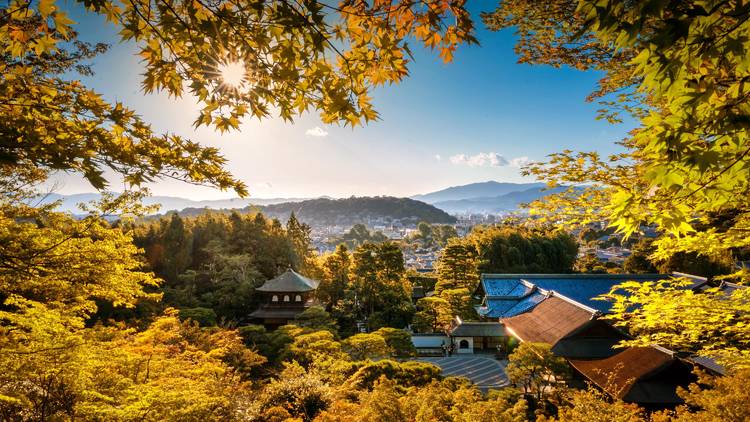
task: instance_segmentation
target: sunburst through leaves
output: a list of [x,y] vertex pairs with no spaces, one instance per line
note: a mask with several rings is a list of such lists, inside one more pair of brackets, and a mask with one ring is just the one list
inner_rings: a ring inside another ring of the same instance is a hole
[[238,61],[233,61],[220,64],[217,69],[222,83],[228,87],[236,89],[242,87],[246,81],[246,70],[244,64]]

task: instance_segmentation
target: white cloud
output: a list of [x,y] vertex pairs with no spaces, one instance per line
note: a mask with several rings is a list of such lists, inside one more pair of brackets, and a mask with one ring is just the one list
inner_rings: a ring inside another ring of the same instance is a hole
[[472,167],[483,167],[487,166],[492,167],[500,167],[504,166],[521,167],[530,161],[528,157],[524,156],[508,159],[496,152],[481,152],[474,155],[460,154],[454,155],[448,158],[454,165],[466,165]]
[[492,152],[485,153],[479,153],[475,155],[458,154],[450,157],[450,161],[454,164],[459,165],[467,165],[471,167],[480,167],[487,166],[496,167],[505,166],[509,164],[508,160],[498,153]]
[[442,159],[441,155],[439,154],[435,154],[434,157],[437,161],[441,161]]
[[321,128],[317,126],[316,127],[306,130],[305,134],[308,136],[319,137],[326,137],[328,134],[328,132]]
[[517,157],[510,160],[510,164],[509,165],[513,167],[518,167],[518,168],[522,167],[530,162],[530,161],[529,157],[525,156],[520,156],[522,157]]

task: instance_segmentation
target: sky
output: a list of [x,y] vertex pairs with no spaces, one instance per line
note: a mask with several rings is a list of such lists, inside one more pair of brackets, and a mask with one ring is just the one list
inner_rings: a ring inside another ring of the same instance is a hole
[[[512,30],[492,32],[485,29],[476,10],[477,34],[481,46],[460,46],[452,63],[444,64],[435,52],[413,46],[415,60],[410,65],[410,76],[402,83],[375,89],[372,94],[381,121],[354,128],[323,124],[315,113],[303,115],[290,124],[273,117],[261,121],[248,117],[241,126],[241,130],[222,134],[208,127],[192,128],[199,108],[192,97],[169,98],[164,94],[145,95],[139,88],[143,68],[136,56],[136,44],[119,42],[115,28],[99,17],[84,11],[70,0],[65,0],[65,9],[78,24],[80,38],[86,41],[111,43],[110,51],[94,59],[95,76],[83,80],[110,101],[120,101],[138,112],[156,130],[182,135],[219,148],[228,160],[228,169],[249,186],[251,197],[266,198],[371,196],[376,195],[407,196],[434,191],[447,187],[490,180],[513,182],[534,181],[520,176],[519,166],[526,162],[543,160],[548,154],[566,149],[598,151],[603,154],[616,152],[614,142],[624,137],[633,124],[614,125],[595,120],[597,105],[585,102],[585,96],[593,90],[598,77],[597,73],[518,64],[513,49],[515,38]],[[234,192],[221,191],[173,181],[160,181],[148,185],[153,195],[178,196],[193,199],[216,199],[234,197]],[[80,175],[60,174],[53,179],[57,193],[68,194],[95,191]],[[123,189],[113,178],[112,191]]]

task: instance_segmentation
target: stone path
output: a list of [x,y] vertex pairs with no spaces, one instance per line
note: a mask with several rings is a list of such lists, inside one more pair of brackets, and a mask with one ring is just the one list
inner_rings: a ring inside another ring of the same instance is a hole
[[468,378],[478,387],[485,392],[490,389],[495,389],[509,385],[505,371],[506,361],[499,361],[492,358],[473,355],[460,356],[448,357],[429,357],[421,358],[418,360],[432,363],[440,367],[444,376],[460,376]]

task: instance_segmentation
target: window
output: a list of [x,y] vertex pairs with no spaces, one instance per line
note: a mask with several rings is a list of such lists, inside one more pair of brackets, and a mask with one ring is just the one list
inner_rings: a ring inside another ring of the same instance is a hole
[[301,302],[302,300],[302,299],[301,295],[296,295],[295,298],[295,302]]
[[285,302],[289,302],[290,300],[290,296],[288,295],[284,295],[283,301]]
[[278,297],[277,295],[273,295],[271,300],[273,301],[271,302],[278,302]]
[[468,340],[462,339],[464,340],[460,340],[459,344],[459,348],[462,349],[467,349],[469,348],[469,344]]

